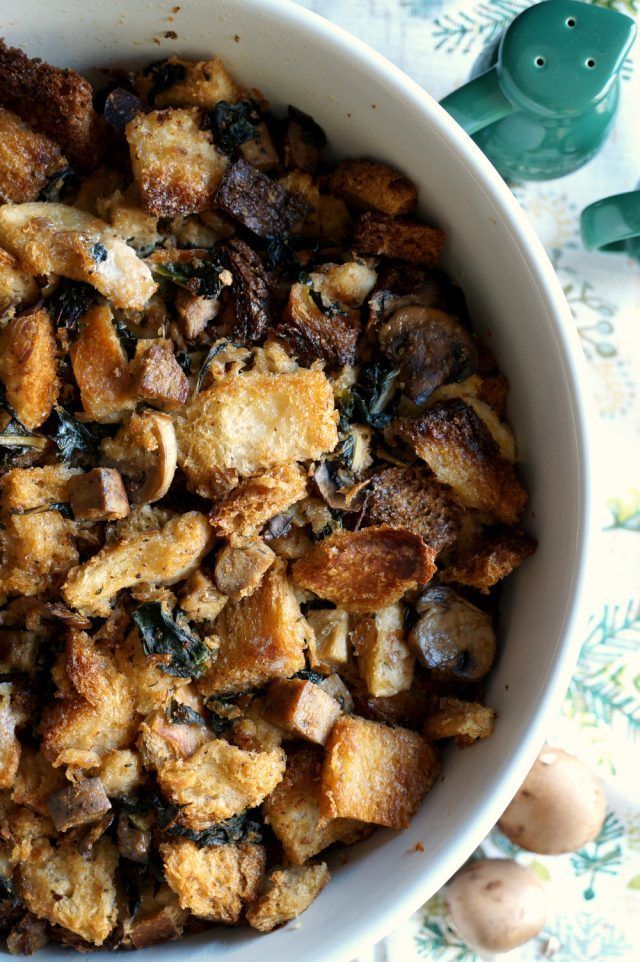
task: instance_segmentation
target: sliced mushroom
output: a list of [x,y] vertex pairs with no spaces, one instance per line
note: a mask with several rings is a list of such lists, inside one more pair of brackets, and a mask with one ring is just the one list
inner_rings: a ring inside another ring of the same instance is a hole
[[140,413],[134,414],[126,424],[121,427],[116,436],[103,442],[102,449],[109,460],[113,461],[127,479],[130,501],[139,504],[148,504],[156,502],[166,495],[173,480],[177,462],[177,444],[173,422],[167,414],[150,410],[145,410]]
[[47,801],[47,807],[56,829],[63,832],[75,827],[95,822],[112,808],[99,777],[93,777],[75,783],[50,795]]
[[494,660],[496,643],[490,615],[480,610],[449,588],[439,586],[426,589],[421,596],[416,607],[421,616],[408,635],[408,640],[422,663],[428,668],[464,681],[477,681],[487,674]]
[[225,595],[235,600],[239,600],[252,594],[258,587],[264,575],[274,562],[276,557],[271,548],[260,539],[237,539],[236,543],[231,543],[225,546],[217,557],[215,568],[215,578],[218,589]]
[[152,839],[151,830],[138,828],[131,820],[128,813],[122,812],[119,817],[117,827],[117,839],[118,849],[122,857],[134,862],[142,864],[148,864]]
[[313,477],[315,483],[325,503],[331,508],[346,511],[358,511],[364,503],[367,488],[370,483],[370,478],[360,482],[355,482],[340,488],[332,476],[328,461],[322,461],[315,470]]
[[468,316],[463,291],[438,269],[424,270],[400,261],[388,261],[378,269],[378,288],[368,301],[370,312],[367,327],[377,329],[401,308],[413,305],[419,305],[430,308],[436,308],[457,317],[466,323]]

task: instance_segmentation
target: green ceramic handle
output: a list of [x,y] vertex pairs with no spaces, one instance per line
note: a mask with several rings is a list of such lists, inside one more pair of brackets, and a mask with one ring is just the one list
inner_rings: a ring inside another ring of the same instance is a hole
[[602,199],[584,209],[581,216],[581,228],[583,243],[587,249],[609,252],[629,251],[629,242],[640,236],[640,189]]
[[487,126],[503,118],[514,111],[514,107],[501,91],[497,69],[493,67],[453,92],[442,100],[441,104],[468,134],[472,135]]

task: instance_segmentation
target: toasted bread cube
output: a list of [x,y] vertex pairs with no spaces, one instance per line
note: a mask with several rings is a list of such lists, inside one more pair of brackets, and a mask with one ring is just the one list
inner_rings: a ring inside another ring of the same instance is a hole
[[311,290],[307,284],[296,283],[291,286],[288,302],[282,322],[278,328],[278,335],[288,349],[302,364],[309,365],[319,359],[331,367],[355,363],[357,338],[360,332],[360,321],[358,313],[355,309],[346,308],[342,314],[331,314],[323,312],[313,299]]
[[[220,100],[234,104],[243,96],[243,90],[233,79],[218,56],[208,61],[189,61],[173,56],[158,64],[152,64],[137,75],[135,80],[136,88],[141,95],[156,107],[201,107],[212,111]],[[170,77],[175,78],[169,86],[156,92],[154,88],[156,70],[162,70]]]
[[320,798],[320,812],[327,817],[355,818],[363,821],[398,829],[407,827],[426,793],[432,786],[439,772],[439,763],[434,750],[416,733],[403,728],[391,728],[383,724],[354,716],[342,716],[335,724],[328,741],[323,768]]
[[289,751],[285,776],[263,803],[263,811],[266,823],[270,825],[283,847],[285,855],[292,863],[300,865],[337,841],[348,843],[357,840],[363,827],[362,823],[352,819],[328,818],[320,814],[319,803],[323,756],[322,751],[310,745],[297,747]]
[[189,391],[189,383],[187,377],[175,358],[171,341],[166,339],[138,339],[136,346],[136,353],[132,364],[133,392],[139,399],[160,410],[171,411],[181,406],[186,401]]
[[425,738],[432,740],[437,740],[454,737],[459,747],[467,747],[479,739],[489,738],[493,731],[496,714],[494,710],[479,703],[468,702],[448,697],[441,697],[439,704],[439,708],[427,717],[423,730]]
[[41,752],[25,743],[21,747],[20,763],[15,779],[11,796],[12,801],[18,806],[25,806],[43,816],[49,817],[47,801],[51,794],[65,787],[68,783],[62,770],[54,768]]
[[274,375],[254,370],[221,378],[208,389],[199,393],[175,416],[179,463],[196,491],[205,495],[211,491],[216,472],[232,470],[245,477],[292,462],[318,458],[325,452],[333,450],[337,442],[337,413],[330,383],[321,371],[302,369]]
[[30,430],[40,427],[48,417],[58,397],[60,386],[58,371],[57,349],[50,315],[44,307],[12,318],[0,333],[0,378],[5,385],[7,400],[21,422]]
[[359,616],[355,621],[352,637],[353,646],[357,657],[359,669],[371,695],[378,697],[395,695],[410,688],[413,680],[415,658],[405,642],[404,617],[404,610],[398,603],[382,609],[375,614]]
[[15,733],[17,721],[15,708],[12,704],[13,684],[9,682],[2,682],[0,686],[0,789],[9,789],[13,787],[20,761],[20,743]]
[[212,534],[206,518],[198,512],[187,512],[168,521],[162,528],[107,545],[70,574],[61,590],[67,604],[93,617],[108,617],[114,598],[121,589],[143,583],[157,585],[171,585],[188,577],[197,567],[212,545]]
[[96,946],[102,945],[116,924],[117,916],[115,873],[118,861],[118,851],[108,839],[102,838],[87,852],[82,854],[73,846],[54,847],[47,838],[38,838],[33,841],[30,853],[17,870],[17,891],[24,904],[38,917],[47,919],[50,923],[60,925]]
[[458,536],[464,511],[455,499],[450,489],[436,480],[427,469],[408,467],[393,467],[375,474],[369,486],[365,512],[365,524],[408,528],[418,534],[438,553],[454,544]]
[[514,523],[522,513],[527,499],[526,493],[516,476],[513,465],[502,457],[497,444],[475,411],[460,398],[437,403],[419,417],[402,419],[397,425],[397,433],[414,448],[417,454],[426,461],[440,483],[449,484],[458,500],[465,506],[492,513],[506,523]]
[[34,200],[45,186],[49,176],[65,167],[66,163],[57,144],[44,135],[35,132],[15,114],[10,111],[0,107],[0,203],[21,203]]
[[38,656],[41,643],[45,640],[38,632],[29,630],[0,629],[0,675],[8,675],[16,672],[23,673],[32,673],[37,670]]
[[426,546],[422,539],[408,530],[381,526],[368,528],[353,532],[340,530],[317,543],[307,555],[294,563],[293,574],[297,583],[350,612],[370,612],[379,610],[399,600],[405,592],[429,581],[435,571],[434,550]]
[[19,205],[6,205],[0,208],[0,244],[21,261],[25,269],[36,275],[56,274],[92,285],[118,309],[142,310],[157,287],[149,268],[113,229],[100,220],[76,208],[62,204],[33,202]]
[[0,105],[13,111],[29,123],[33,129],[46,135],[61,146],[64,153],[72,162],[89,167],[96,163],[104,149],[104,123],[93,109],[93,91],[89,82],[73,70],[54,67],[36,58],[30,60],[22,50],[9,47],[0,39]]
[[129,927],[129,939],[123,943],[123,947],[129,943],[137,950],[180,938],[190,913],[181,908],[176,893],[164,882],[158,888],[155,880],[142,887],[141,902]]
[[101,760],[99,775],[105,791],[108,797],[115,797],[134,794],[144,781],[145,775],[140,755],[137,751],[127,748],[108,751]]
[[79,521],[102,521],[115,520],[129,516],[130,511],[128,499],[120,473],[116,469],[99,467],[75,477],[71,484],[70,490],[71,506],[75,519]]
[[472,587],[484,593],[489,593],[490,588],[509,575],[537,549],[535,540],[518,528],[501,525],[482,533],[477,542],[472,544],[457,557],[443,571],[441,576],[443,581],[454,582]]
[[507,460],[512,462],[516,461],[516,450],[515,439],[510,427],[502,421],[493,407],[480,396],[483,388],[483,382],[479,375],[473,375],[463,381],[443,384],[429,397],[429,407],[438,402],[448,400],[452,398],[460,398],[474,410],[496,442],[500,450],[501,455]]
[[214,621],[229,599],[218,590],[212,580],[202,570],[196,570],[189,577],[180,596],[179,605],[194,621]]
[[417,188],[410,180],[398,171],[386,164],[364,159],[348,159],[342,161],[331,174],[329,182],[331,192],[353,206],[365,210],[377,210],[389,215],[411,214],[415,209],[417,202]]
[[349,660],[348,636],[349,632],[349,614],[341,608],[312,610],[307,613],[306,620],[313,632],[313,639],[309,647],[312,660],[312,666],[340,667],[347,664]]
[[285,735],[283,731],[263,718],[262,709],[264,698],[257,696],[252,698],[251,702],[242,716],[233,720],[232,725],[232,739],[234,744],[243,749],[251,751],[270,751],[281,746]]
[[295,737],[300,737],[319,745],[325,745],[330,731],[341,712],[338,702],[316,684],[305,680],[293,678],[291,679],[277,679],[271,682],[264,699],[262,711],[266,719]]
[[142,208],[146,213],[164,217],[201,211],[214,206],[214,198],[229,159],[217,149],[212,141],[210,133],[200,128],[200,112],[195,108],[184,109],[169,109],[136,115],[126,126],[126,135],[130,150],[131,162]]
[[73,373],[79,387],[83,409],[87,416],[102,423],[114,423],[122,419],[127,411],[135,407],[128,361],[112,320],[111,312],[107,306],[96,305],[84,316],[81,329],[70,350]]
[[305,497],[307,493],[307,478],[296,462],[282,464],[264,473],[241,481],[231,492],[213,506],[210,516],[210,521],[217,535],[228,537],[235,534],[241,534],[248,536],[255,533],[268,521]]
[[199,679],[198,688],[205,695],[220,695],[243,691],[255,687],[260,687],[273,678],[288,677],[303,669],[305,664],[304,653],[306,628],[292,585],[286,575],[286,565],[279,560],[271,568],[256,591],[250,596],[239,601],[229,601],[217,618],[215,629],[221,640],[218,656],[206,673]]
[[182,806],[178,822],[197,831],[238,814],[257,805],[270,794],[281,779],[285,770],[286,758],[283,750],[279,748],[264,752],[245,751],[221,739],[215,739],[203,745],[188,759],[179,758],[164,765],[158,773],[158,782],[163,793],[172,803]]
[[225,595],[235,600],[239,600],[252,594],[259,586],[264,575],[275,561],[277,555],[260,539],[243,539],[238,543],[234,542],[226,545],[218,555],[215,566],[215,578],[218,589]]
[[0,248],[0,313],[4,313],[9,307],[19,308],[23,305],[31,304],[38,298],[39,288],[34,277],[24,270],[17,259],[6,251]]
[[330,879],[330,873],[325,862],[317,865],[307,865],[274,870],[268,875],[266,891],[247,909],[246,918],[251,926],[261,932],[268,932],[296,918],[309,907],[312,902],[320,893]]
[[229,924],[236,923],[245,904],[254,900],[257,895],[263,878],[266,860],[265,849],[260,845],[244,842],[237,845],[229,844],[198,848],[194,842],[184,839],[162,843],[159,847],[167,882],[178,895],[180,906],[198,918]]
[[406,218],[395,218],[376,213],[365,213],[359,219],[355,228],[352,248],[360,254],[383,256],[416,264],[429,268],[434,267],[437,263],[446,238],[444,233],[419,221]]
[[[125,191],[118,189],[97,198],[95,204],[97,212],[114,230],[124,240],[141,256],[150,254],[163,238],[158,229],[158,218],[143,211],[140,206],[140,199],[135,184],[131,184]],[[80,206],[76,198],[76,206]]]

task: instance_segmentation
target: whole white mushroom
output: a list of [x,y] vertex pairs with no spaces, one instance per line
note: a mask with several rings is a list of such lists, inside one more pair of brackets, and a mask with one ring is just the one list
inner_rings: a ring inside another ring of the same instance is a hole
[[553,855],[575,851],[595,838],[601,829],[606,813],[606,803],[601,782],[580,760],[558,748],[545,746],[518,792],[498,822],[499,828],[511,841],[532,852]]
[[545,894],[541,882],[531,870],[512,861],[499,859],[473,861],[456,875],[447,888],[445,896],[452,925],[464,941],[474,948],[488,952],[505,952],[523,944],[538,934],[545,924],[546,916]]

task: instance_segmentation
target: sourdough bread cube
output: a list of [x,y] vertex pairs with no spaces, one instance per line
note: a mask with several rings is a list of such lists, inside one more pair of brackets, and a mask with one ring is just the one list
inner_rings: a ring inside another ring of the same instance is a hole
[[[243,90],[233,79],[220,59],[215,57],[207,61],[189,61],[173,56],[158,65],[151,65],[136,76],[135,85],[141,96],[152,100],[154,107],[200,107],[211,111],[218,102],[236,103],[243,95]],[[169,86],[150,97],[154,84],[156,66],[175,78]]]
[[0,248],[0,313],[4,313],[10,307],[18,308],[24,304],[31,304],[38,299],[39,288],[33,276],[24,270],[19,261],[6,251]]
[[278,679],[270,683],[263,704],[263,714],[266,719],[295,737],[300,737],[319,745],[325,745],[330,731],[341,712],[338,702],[313,682],[294,678],[290,679]]
[[426,793],[432,786],[438,774],[439,764],[435,752],[420,735],[403,728],[394,728],[355,716],[342,716],[335,724],[327,743],[320,793],[320,812],[327,817],[355,818],[362,821],[397,829],[407,827]]
[[46,185],[48,177],[67,166],[58,145],[44,135],[35,132],[13,112],[0,107],[0,203],[20,203],[35,200],[41,191]]
[[415,658],[405,641],[404,620],[404,610],[400,604],[394,604],[370,615],[359,616],[356,620],[351,637],[360,672],[371,695],[378,697],[395,695],[410,688],[413,680]]
[[479,703],[465,701],[448,697],[441,697],[439,704],[439,708],[427,717],[423,730],[424,737],[434,741],[447,738],[455,738],[458,747],[467,747],[479,739],[488,738],[493,732],[496,712],[492,709]]
[[50,315],[44,307],[13,317],[0,332],[0,377],[6,389],[6,399],[20,421],[31,431],[41,426],[50,414],[59,394],[60,384],[58,373],[57,347]]
[[331,877],[326,863],[273,870],[268,876],[266,890],[247,911],[246,918],[252,927],[262,932],[268,932],[296,918],[305,911],[329,881]]
[[363,159],[346,159],[339,164],[329,178],[330,192],[353,206],[362,209],[374,209],[390,215],[408,214],[414,212],[417,202],[417,188],[408,178],[395,169],[384,163]]
[[256,532],[268,521],[305,497],[307,493],[307,477],[295,461],[277,466],[259,475],[242,480],[231,492],[213,506],[210,516],[210,520],[216,534],[220,536],[230,536],[236,534],[250,535]]

